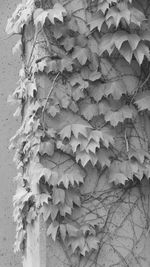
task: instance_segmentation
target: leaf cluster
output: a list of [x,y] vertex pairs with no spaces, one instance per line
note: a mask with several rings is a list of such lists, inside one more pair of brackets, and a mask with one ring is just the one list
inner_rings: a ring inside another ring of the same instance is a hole
[[[27,31],[32,30],[34,36],[28,62],[24,60],[19,76],[19,83],[9,100],[20,104],[14,115],[22,115],[22,125],[11,141],[11,147],[16,149],[14,160],[23,173],[16,178],[19,185],[14,202],[15,208],[15,219],[17,223],[17,247],[21,246],[25,239],[26,231],[26,225],[33,222],[40,213],[48,224],[47,234],[55,240],[62,240],[74,254],[85,256],[100,246],[96,231],[97,227],[96,223],[91,227],[87,222],[83,225],[73,220],[74,212],[78,211],[82,205],[81,189],[87,178],[87,168],[96,169],[100,175],[103,174],[110,183],[126,185],[130,181],[135,179],[150,178],[150,156],[149,152],[150,142],[150,114],[149,73],[150,69],[149,60],[149,48],[150,34],[148,28],[147,14],[139,6],[135,1],[102,0],[88,1],[52,1],[52,8],[37,7],[31,0],[18,6],[7,25],[7,32],[11,34],[20,33],[26,25]],[[22,49],[22,41],[15,46],[14,51]]]

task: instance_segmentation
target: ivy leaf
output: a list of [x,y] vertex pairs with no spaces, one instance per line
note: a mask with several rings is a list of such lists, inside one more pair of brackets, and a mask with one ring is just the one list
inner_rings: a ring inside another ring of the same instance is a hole
[[43,8],[39,8],[35,10],[34,13],[34,24],[37,28],[39,25],[43,27],[43,26],[45,23],[45,21],[48,15],[48,11],[46,10],[41,9]]
[[86,118],[84,119],[87,119],[89,122],[93,117],[98,115],[98,106],[96,104],[82,103],[81,101],[81,105],[80,109],[81,115],[82,115]]
[[106,83],[106,84],[103,85],[105,89],[104,88],[105,92],[105,96],[109,96],[110,94],[114,97],[113,98],[117,100],[121,98],[122,95],[126,93],[126,90],[124,82],[121,79],[119,80],[120,79],[112,81]]
[[95,166],[97,162],[97,158],[95,154],[91,152],[82,151],[78,152],[76,154],[76,161],[79,162],[79,160],[84,168],[86,166],[88,162],[91,162],[93,166]]
[[145,56],[149,59],[150,59],[150,52],[148,46],[147,47],[144,43],[140,42],[138,45],[137,49],[134,51],[134,55],[137,60],[137,61],[139,64],[140,65],[141,65],[143,61]]
[[129,25],[130,21],[130,11],[127,6],[126,3],[120,3],[116,6],[118,7],[112,7],[109,9],[107,14],[106,17],[108,27],[112,26],[110,25],[112,24],[116,26],[116,28],[118,27],[121,20],[124,19]]
[[101,39],[100,43],[99,44],[99,52],[101,56],[105,50],[106,51],[107,49],[107,51],[110,56],[113,51],[115,46],[114,45],[113,34],[111,33],[106,33]]
[[99,239],[93,236],[89,236],[86,238],[86,242],[90,251],[94,249],[95,250],[97,250],[99,246],[98,244],[101,242],[98,240]]
[[[117,31],[113,36],[113,38],[115,45],[118,50],[120,50],[122,45],[123,45],[123,43],[128,41],[128,42],[130,46],[132,51],[134,51],[137,47],[141,39],[140,38],[137,34],[129,34],[125,31]],[[125,43],[124,45],[126,45]]]
[[36,217],[37,217],[37,213],[34,207],[31,207],[28,212],[26,220],[28,224],[30,224],[35,221]]
[[27,82],[26,84],[26,88],[28,96],[32,98],[34,97],[34,93],[38,90],[37,89],[35,82]]
[[65,8],[59,3],[56,3],[53,8],[54,9],[49,9],[48,12],[48,17],[50,21],[54,24],[55,23],[55,19],[57,19],[62,22],[63,22],[63,17],[66,16],[67,12]]
[[133,7],[130,9],[131,15],[131,22],[134,23],[134,24],[139,26],[140,28],[141,23],[146,20],[144,13],[137,9]]
[[133,54],[132,51],[132,50],[128,42],[124,42],[119,51],[121,55],[125,58],[128,63],[130,63],[132,59]]
[[102,136],[101,138],[104,145],[104,146],[108,148],[111,143],[113,146],[114,142],[114,134],[113,130],[107,127],[103,127],[101,130]]
[[128,34],[128,41],[130,45],[132,50],[134,51],[137,47],[141,39],[140,38],[137,34]]
[[64,204],[63,205],[62,204],[60,208],[59,212],[60,210],[60,215],[64,217],[68,214],[69,215],[73,214],[72,213],[72,210],[68,205]]
[[89,36],[88,42],[88,46],[92,53],[96,53],[98,56],[99,52],[99,49],[97,41],[95,40],[96,39],[91,36]]
[[53,201],[54,205],[56,205],[60,203],[64,203],[65,201],[65,191],[62,189],[58,188],[54,188],[53,193]]
[[68,51],[72,50],[73,47],[74,49],[75,42],[75,38],[73,37],[68,37],[68,35],[62,43],[66,51]]
[[87,132],[88,128],[90,129],[91,127],[87,125],[77,124],[73,124],[69,125],[65,127],[61,130],[60,135],[63,141],[65,137],[66,138],[70,139],[71,135],[71,131],[72,132],[76,139],[77,137],[78,139],[79,134],[85,136],[83,137],[87,137]]
[[105,20],[105,18],[103,14],[99,15],[101,14],[96,14],[89,23],[90,27],[90,31],[91,31],[96,28],[98,28],[98,29],[100,33],[103,24]]
[[76,73],[72,75],[69,80],[71,85],[74,86],[78,85],[76,84],[83,85],[84,84],[83,88],[87,88],[89,84],[89,83],[84,81],[81,76],[82,75],[80,75],[77,73]]
[[121,184],[125,185],[126,181],[128,181],[128,179],[124,173],[114,173],[110,175],[109,182],[114,182],[115,184],[116,185]]
[[86,252],[89,252],[90,250],[87,243],[85,241],[85,244],[83,248],[81,249],[80,254],[84,256],[85,258]]
[[65,70],[69,71],[67,72],[72,72],[73,68],[73,66],[72,68],[73,63],[72,59],[68,57],[61,59],[60,64],[60,71],[63,72]]
[[43,205],[42,209],[41,210],[41,214],[43,214],[43,217],[45,223],[48,219],[51,213],[51,209],[50,209],[49,205]]
[[[104,15],[107,10],[108,8],[109,10],[109,5],[111,2],[112,1],[107,2],[105,1],[101,1],[98,6],[98,10],[102,11]],[[115,2],[115,1],[114,0],[114,2]],[[109,2],[110,2],[110,3],[109,4]]]
[[113,132],[109,129],[109,128],[105,127],[100,130],[95,130],[91,131],[91,132],[89,136],[89,140],[93,139],[96,143],[99,143],[100,141],[100,139],[107,148],[110,145],[108,144],[113,144],[114,142]]
[[48,181],[50,180],[51,176],[52,173],[50,169],[46,168],[40,163],[32,161],[31,160],[29,171],[29,179],[32,185],[33,184],[38,184],[41,178],[44,177],[45,177],[45,180]]
[[125,119],[132,119],[135,114],[134,110],[128,106],[126,106],[128,105],[124,106],[120,109],[117,111],[113,111],[111,110],[107,112],[105,116],[105,120],[108,122],[109,121],[111,125],[115,127],[116,126],[117,126],[119,122],[124,122]]
[[128,41],[128,33],[124,31],[118,31],[114,34],[113,34],[112,38],[113,42],[118,50],[120,50],[120,49],[122,45],[125,41]]
[[136,97],[135,104],[139,107],[137,108],[141,111],[147,109],[150,111],[150,92],[148,91],[144,91],[146,92],[143,92],[137,95],[139,96]]
[[23,3],[19,4],[18,4],[16,9],[12,15],[12,17],[8,19],[6,29],[6,33],[9,34],[20,34],[22,30],[24,25],[29,23],[28,22],[32,19],[32,15],[34,10],[34,2],[30,0],[27,1]]
[[27,191],[24,187],[18,187],[14,196],[13,197],[13,201],[14,205],[18,203],[23,201],[24,202],[28,201],[29,199],[32,195],[32,193]]
[[36,201],[36,205],[38,208],[44,205],[44,204],[48,204],[48,203],[51,198],[50,194],[42,193],[41,194],[37,194],[35,197]]
[[48,228],[47,231],[47,235],[52,237],[53,240],[56,241],[57,234],[59,226],[57,222],[53,222],[55,223],[51,223]]
[[66,169],[59,171],[61,172],[60,177],[60,178],[57,184],[60,185],[62,183],[67,190],[69,186],[70,185],[74,186],[75,184],[80,185],[78,184],[83,183],[84,174],[76,164],[72,164],[72,162],[70,162],[70,164]]
[[69,237],[76,237],[78,232],[78,230],[74,225],[70,224],[66,224],[66,229],[68,233]]
[[35,72],[42,71],[40,72],[44,72],[44,71],[47,67],[48,62],[49,62],[47,58],[44,59],[40,61],[41,62],[36,63],[35,70]]
[[85,65],[89,57],[89,52],[87,48],[82,48],[79,46],[75,46],[74,50],[72,55],[73,59],[78,59],[78,60],[81,65]]
[[49,128],[46,130],[46,134],[48,137],[55,138],[56,134],[56,132],[53,128]]
[[79,109],[78,106],[75,101],[71,100],[71,102],[69,106],[69,109],[75,113],[77,113]]
[[142,164],[144,163],[145,159],[146,159],[150,160],[150,157],[149,152],[148,154],[145,150],[141,149],[136,149],[138,150],[131,149],[133,150],[130,150],[128,154],[129,154],[129,158],[131,159],[135,159],[134,158],[139,162]]
[[[55,73],[59,71],[59,67],[56,60],[46,60],[45,72],[47,73],[54,72]],[[39,70],[41,70],[42,72],[43,65],[41,61],[39,64],[38,62]]]
[[78,192],[73,189],[68,189],[70,190],[66,190],[66,204],[72,209],[74,204],[78,206],[79,208],[81,205],[80,196]]
[[119,184],[125,184],[130,178],[131,180],[133,179],[133,175],[135,172],[131,166],[131,162],[129,161],[119,161],[115,160],[111,165],[109,169],[109,180],[110,182],[114,182],[116,185]]
[[43,26],[45,22],[46,18],[48,18],[51,22],[53,24],[55,23],[55,19],[57,19],[62,22],[63,22],[63,16],[67,13],[65,9],[61,4],[57,3],[56,3],[53,8],[53,9],[44,10],[41,8],[36,9],[34,13],[34,22],[35,26],[38,26],[39,22],[42,27],[43,27]]
[[104,100],[102,100],[98,105],[99,110],[99,114],[103,114],[103,115],[107,113],[110,109],[110,106],[108,101]]
[[88,78],[90,81],[95,81],[100,79],[102,75],[101,74],[100,72],[94,71],[95,72],[91,72]]
[[54,152],[54,142],[50,141],[52,142],[48,141],[44,141],[46,142],[41,142],[39,152],[41,155],[48,154],[46,155],[52,156]]
[[130,160],[130,165],[132,172],[133,175],[135,176],[141,181],[143,177],[145,170],[144,166],[140,164],[137,160]]
[[136,89],[139,85],[139,78],[138,78],[140,74],[140,67],[136,61],[135,63],[135,59],[133,63],[129,65],[127,61],[123,58],[121,58],[116,62],[115,66],[116,72],[118,71],[119,73],[114,74],[114,76],[118,76],[120,72],[121,76],[122,75],[119,79],[119,76],[118,79],[122,81],[122,83],[124,94],[128,93],[129,94],[133,94]]
[[109,158],[110,154],[106,149],[102,148],[100,148],[96,154],[97,157],[100,164],[102,168],[106,166],[108,166],[109,167],[111,162]]
[[72,92],[73,98],[76,102],[77,101],[81,98],[84,98],[84,89],[88,88],[89,84],[88,82],[83,80],[81,76],[82,75],[77,74],[73,74],[69,80],[70,80],[70,83],[72,87]]
[[44,204],[41,210],[42,215],[43,213],[43,218],[45,222],[49,219],[50,215],[53,222],[56,218],[59,210],[58,207],[49,203],[50,204]]
[[18,252],[22,249],[24,248],[23,243],[26,237],[26,231],[21,228],[21,229],[18,230],[16,234],[16,240],[14,246],[14,252]]
[[81,251],[82,251],[84,247],[85,243],[85,239],[82,235],[81,237],[74,238],[70,238],[70,242],[69,242],[71,246],[73,253],[75,252],[78,247]]
[[18,40],[18,41],[14,47],[13,46],[12,51],[13,55],[19,52],[21,53],[22,51],[22,44],[21,40]]
[[[92,152],[94,155],[96,153],[96,149],[100,147],[100,144],[95,142],[94,140],[91,140],[86,147],[85,150],[87,153]],[[82,151],[82,146],[81,149]]]
[[61,237],[63,240],[64,241],[66,237],[66,225],[62,224],[61,224],[59,228],[60,233]]
[[93,97],[96,102],[99,102],[101,100],[105,93],[105,85],[98,81],[97,81],[93,83],[90,88],[89,93],[91,97]]
[[77,162],[81,161],[82,166],[85,167],[87,163],[91,160],[91,158],[89,154],[90,153],[82,152],[78,152],[76,155],[76,160]]
[[57,105],[50,105],[50,106],[46,108],[47,113],[53,117],[54,118],[59,112],[60,114],[60,110],[59,105],[55,104]]
[[69,126],[65,126],[60,132],[60,136],[63,141],[66,137],[67,138],[70,139],[71,137],[71,132],[72,130],[71,125],[67,125]]
[[73,153],[75,153],[78,147],[78,145],[79,147],[81,143],[79,138],[72,137],[70,143],[70,144],[72,148]]
[[71,153],[71,148],[69,143],[65,144],[62,140],[59,140],[59,142],[58,140],[56,144],[57,148],[58,149],[68,154]]

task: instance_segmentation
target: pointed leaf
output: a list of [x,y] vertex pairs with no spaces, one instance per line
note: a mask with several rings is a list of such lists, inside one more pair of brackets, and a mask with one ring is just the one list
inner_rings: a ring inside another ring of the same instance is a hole
[[105,119],[106,121],[110,121],[110,124],[115,127],[116,126],[117,126],[119,122],[124,122],[125,119],[132,119],[135,113],[133,109],[132,109],[128,106],[123,106],[122,108],[117,111],[114,111],[114,112],[110,110],[110,112],[109,110],[107,114],[106,112]]
[[61,237],[63,240],[64,241],[66,237],[66,225],[62,224],[61,224],[59,228],[61,236]]
[[72,131],[76,139],[77,137],[78,139],[79,134],[84,135],[82,136],[87,137],[88,131],[88,129],[92,128],[91,127],[86,125],[78,124],[72,124]]
[[90,26],[90,31],[91,31],[96,28],[98,28],[99,31],[101,31],[102,26],[105,20],[105,18],[102,13],[101,15],[99,14],[95,16],[94,16],[90,22],[89,24]]
[[54,188],[53,193],[53,201],[54,205],[57,205],[59,203],[64,203],[65,199],[65,191],[62,189],[58,188]]
[[82,48],[78,46],[77,45],[74,49],[74,51],[72,55],[73,59],[76,59],[76,57],[81,65],[85,65],[89,57],[89,52],[87,48]]
[[55,19],[57,19],[62,22],[63,22],[63,17],[66,16],[67,12],[65,8],[59,3],[56,3],[53,8],[54,9],[49,9],[48,12],[48,17],[50,21],[54,24],[55,23]]
[[140,111],[143,110],[148,109],[150,112],[150,93],[149,91],[145,91],[145,92],[138,94],[137,98],[136,96],[135,105],[136,103]]
[[145,56],[149,59],[150,59],[150,52],[148,46],[147,46],[143,43],[141,41],[138,45],[137,49],[134,51],[134,55],[139,64],[140,65],[141,65],[144,59],[144,55]]
[[56,239],[59,226],[58,223],[54,222],[56,223],[51,223],[48,228],[47,231],[47,235],[52,237],[52,238],[55,242]]
[[60,135],[61,139],[64,140],[66,138],[70,139],[71,135],[71,125],[69,125],[65,127],[61,130]]
[[46,155],[52,156],[54,152],[54,142],[50,141],[52,142],[48,141],[44,141],[46,142],[41,142],[39,152],[41,155],[48,154]]
[[116,185],[121,184],[125,185],[126,181],[128,181],[128,179],[124,173],[114,173],[110,175],[109,182],[114,182],[115,184]]
[[83,115],[89,122],[93,117],[98,115],[98,106],[95,104],[87,104],[81,103],[81,107],[80,109],[81,115]]

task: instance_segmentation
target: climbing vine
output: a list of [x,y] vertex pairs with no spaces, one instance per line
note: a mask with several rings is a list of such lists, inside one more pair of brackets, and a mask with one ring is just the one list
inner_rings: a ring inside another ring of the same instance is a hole
[[[27,234],[26,230],[28,224],[32,224],[41,213],[48,226],[47,233],[54,240],[59,240],[63,247],[69,248],[71,252],[79,257],[84,257],[95,251],[96,256],[100,248],[100,230],[105,228],[111,208],[109,206],[109,212],[102,217],[91,216],[89,204],[94,203],[95,211],[98,203],[103,203],[103,198],[98,195],[97,187],[101,177],[114,186],[113,190],[119,192],[113,203],[118,203],[128,188],[144,178],[150,179],[150,94],[149,90],[150,80],[150,61],[149,1],[115,0],[62,0],[43,1],[27,0],[19,4],[12,16],[8,21],[6,29],[8,34],[20,34],[20,39],[13,49],[14,54],[20,51],[23,64],[19,74],[18,86],[8,100],[19,104],[14,116],[22,116],[22,123],[20,128],[11,140],[11,147],[16,150],[14,158],[19,173],[16,178],[17,189],[14,199],[14,218],[17,224],[17,230],[15,248],[25,250]],[[87,180],[92,183],[93,173],[97,171],[98,179],[92,191],[84,194],[84,186]],[[79,219],[79,213],[83,214]],[[69,266],[73,266],[71,261]]]

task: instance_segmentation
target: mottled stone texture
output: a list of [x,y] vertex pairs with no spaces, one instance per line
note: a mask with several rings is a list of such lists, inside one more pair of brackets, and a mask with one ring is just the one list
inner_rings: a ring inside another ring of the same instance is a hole
[[19,57],[13,57],[11,50],[16,41],[16,37],[8,37],[5,33],[5,27],[7,19],[11,15],[19,1],[15,0],[11,1],[5,0],[6,1],[1,0],[0,3],[0,119],[1,123],[0,130],[0,177],[1,181],[0,192],[0,267],[21,267],[21,260],[19,256],[15,256],[13,252],[13,246],[15,235],[15,227],[13,223],[12,214],[13,211],[12,206],[12,197],[15,191],[15,187],[13,182],[13,178],[16,174],[14,163],[12,161],[12,154],[8,150],[9,141],[10,137],[14,134],[18,126],[16,121],[13,117],[14,108],[7,104],[7,97],[13,90],[16,86],[16,82],[18,78],[18,73],[20,62]]

